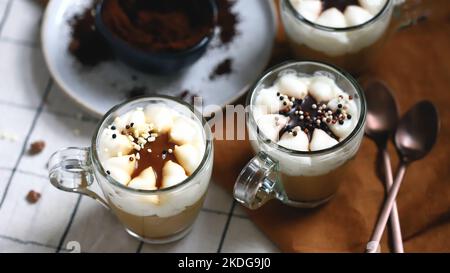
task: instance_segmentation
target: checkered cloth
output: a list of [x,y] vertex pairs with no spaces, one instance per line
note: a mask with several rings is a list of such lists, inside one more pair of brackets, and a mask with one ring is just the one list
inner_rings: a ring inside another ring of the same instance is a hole
[[[178,242],[159,246],[145,245],[127,235],[124,229],[114,216],[94,201],[86,197],[57,190],[50,184],[47,177],[46,162],[53,152],[69,146],[88,146],[98,120],[83,112],[66,97],[54,82],[48,72],[40,49],[39,38],[39,28],[43,9],[33,0],[0,0],[0,252],[53,252],[66,251],[79,244],[81,252],[258,252],[270,252],[279,251],[260,232],[233,201],[230,195],[212,182],[203,208],[190,235]],[[46,146],[42,152],[36,155],[29,155],[28,150],[31,142],[45,140]],[[26,197],[30,189],[42,194],[40,200],[34,204],[27,202]]]

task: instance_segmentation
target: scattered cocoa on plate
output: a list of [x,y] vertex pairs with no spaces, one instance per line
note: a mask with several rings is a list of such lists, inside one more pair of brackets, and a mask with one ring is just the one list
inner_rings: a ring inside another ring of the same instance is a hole
[[232,73],[232,60],[231,58],[227,58],[217,65],[210,75],[209,77],[211,81],[212,80],[213,80],[220,76],[227,75],[231,73]]
[[76,15],[69,20],[69,23],[71,27],[71,35],[72,37],[68,49],[71,54],[85,67],[93,67],[104,61],[113,60],[114,56],[111,50],[101,35],[97,30],[95,26],[95,7],[99,0],[94,0],[92,4],[81,13]]

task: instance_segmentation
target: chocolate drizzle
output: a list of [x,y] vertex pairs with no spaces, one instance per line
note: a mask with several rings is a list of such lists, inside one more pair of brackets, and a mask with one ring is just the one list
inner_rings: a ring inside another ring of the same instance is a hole
[[[327,124],[326,119],[323,123],[324,113],[331,111],[328,107],[324,108],[322,107],[323,103],[318,103],[313,97],[308,95],[303,99],[296,99],[293,101],[291,101],[294,105],[288,106],[279,112],[279,114],[284,116],[289,117],[289,121],[287,125],[281,130],[279,135],[280,139],[283,134],[287,132],[292,132],[294,128],[299,126],[301,130],[305,132],[311,141],[314,129],[318,128],[324,131],[333,138],[339,141],[339,139],[330,129]],[[332,118],[328,119],[330,123],[336,123],[339,115],[339,110],[337,111],[333,111]],[[285,99],[281,94],[280,99]]]
[[336,8],[342,12],[344,12],[347,7],[351,5],[354,5],[359,6],[359,1],[357,0],[321,0],[323,4],[323,10],[326,10],[330,8]]
[[166,132],[165,134],[161,134],[152,142],[147,142],[144,146],[144,148],[139,150],[140,151],[135,150],[134,153],[139,153],[139,159],[136,160],[136,166],[134,171],[132,175],[132,179],[138,176],[146,169],[152,167],[156,177],[156,186],[158,189],[162,187],[162,171],[164,166],[167,161],[172,161],[179,164],[172,152],[169,152],[169,150],[173,151],[175,146],[174,144],[169,141],[169,136]]

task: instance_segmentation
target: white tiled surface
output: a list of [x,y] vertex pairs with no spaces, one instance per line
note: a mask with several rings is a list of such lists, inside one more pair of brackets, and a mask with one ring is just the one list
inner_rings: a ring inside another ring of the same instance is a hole
[[79,242],[83,252],[136,252],[140,243],[128,235],[122,226],[112,214],[93,200],[91,200],[87,197],[82,197],[81,201],[76,213],[65,241],[64,246],[71,241],[75,241]]
[[9,105],[2,104],[0,108],[0,131],[1,133],[10,135],[18,140],[3,140],[3,142],[0,151],[0,167],[13,169],[22,151],[24,142],[32,124],[36,111],[24,108],[19,108]]
[[[2,34],[2,38],[10,40],[24,43],[28,43],[33,45],[37,45],[39,38],[39,29],[41,17],[43,12],[37,1],[31,0],[12,0],[10,9],[7,20],[8,19],[3,27]],[[15,20],[10,18],[15,18]]]
[[96,124],[92,122],[84,122],[73,117],[68,117],[46,112],[42,112],[37,119],[34,129],[30,134],[29,141],[26,146],[29,147],[31,142],[43,140],[46,142],[46,147],[41,154],[30,156],[24,156],[19,163],[18,168],[42,175],[47,175],[46,164],[50,156],[56,151],[65,148],[69,146],[74,147],[86,147],[90,146],[91,138],[96,126]]
[[227,216],[222,214],[202,211],[199,216],[190,234],[179,242],[159,246],[151,245],[144,245],[141,252],[180,252],[184,253],[193,252],[216,252],[220,243],[221,238],[225,224],[227,220]]
[[[68,242],[75,241],[80,243],[82,252],[215,252],[219,251],[232,252],[249,252],[278,251],[246,217],[245,212],[235,205],[230,195],[212,182],[204,206],[190,234],[179,242],[159,246],[144,245],[127,235],[118,221],[113,215],[91,199],[59,191],[52,187],[46,177],[46,162],[52,153],[61,148],[71,146],[88,146],[97,122],[68,99],[50,79],[38,43],[38,25],[43,13],[33,0],[0,0],[0,131],[17,135],[17,141],[0,140],[0,252],[46,252],[65,251]],[[31,156],[26,152],[30,143],[37,140],[43,140],[47,143],[44,151],[40,155]],[[29,190],[39,191],[43,197],[35,204],[29,204],[25,199]]]
[[0,89],[2,94],[7,92],[9,96],[1,96],[0,101],[20,106],[25,106],[33,108],[37,108],[40,102],[49,78],[49,74],[46,67],[41,51],[39,49],[30,47],[26,45],[5,41],[0,37],[0,76],[1,74]]
[[241,205],[237,204],[233,211],[233,215],[237,216],[246,217],[247,214],[246,213],[244,209]]
[[[57,246],[61,237],[70,218],[70,215],[76,205],[77,196],[59,191],[51,185],[45,177],[39,177],[34,175],[24,174],[16,171],[11,183],[5,199],[0,211],[0,235],[3,235],[25,241],[34,241],[46,245]],[[26,200],[27,193],[31,190],[34,190],[42,194],[43,198],[35,204],[29,204]]]
[[3,20],[5,12],[7,8],[8,2],[8,0],[0,0],[0,27],[1,27]]
[[51,253],[55,251],[53,247],[45,246],[35,242],[31,242],[21,241],[14,238],[8,237],[4,237],[0,236],[0,246],[2,246],[1,250],[0,248],[0,253],[21,253],[25,252],[30,253]]
[[229,226],[223,245],[222,252],[228,253],[241,252],[248,252],[252,253],[257,252],[276,252],[278,251],[274,244],[267,239],[260,231],[255,229],[254,225],[249,219],[236,217],[232,217]]
[[8,168],[2,169],[4,168],[0,168],[0,196],[3,196],[5,189],[9,179],[11,176],[12,171]]

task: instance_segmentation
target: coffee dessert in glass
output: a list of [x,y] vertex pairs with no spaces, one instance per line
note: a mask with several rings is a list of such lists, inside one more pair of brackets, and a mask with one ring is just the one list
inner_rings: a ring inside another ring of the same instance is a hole
[[318,62],[293,62],[279,65],[262,77],[248,97],[247,127],[251,143],[256,155],[241,172],[235,184],[234,195],[239,202],[252,209],[258,208],[270,199],[276,198],[289,205],[297,207],[316,207],[328,201],[336,192],[340,183],[344,181],[347,163],[354,157],[358,150],[363,137],[366,114],[366,104],[363,92],[355,80],[347,73],[335,67]]
[[[51,158],[49,162],[50,178],[53,185],[62,190],[86,194],[98,200],[113,212],[131,235],[149,243],[164,243],[179,239],[188,233],[202,206],[212,172],[213,150],[209,125],[188,104],[162,95],[134,100],[115,107],[105,116],[93,137],[91,148],[71,148],[57,152]],[[89,188],[95,179],[103,192],[104,199]]]
[[394,9],[400,1],[394,0],[281,0],[281,18],[294,55],[298,58],[328,62],[343,68],[352,73],[361,73],[376,54],[380,47],[389,35],[390,25]]

